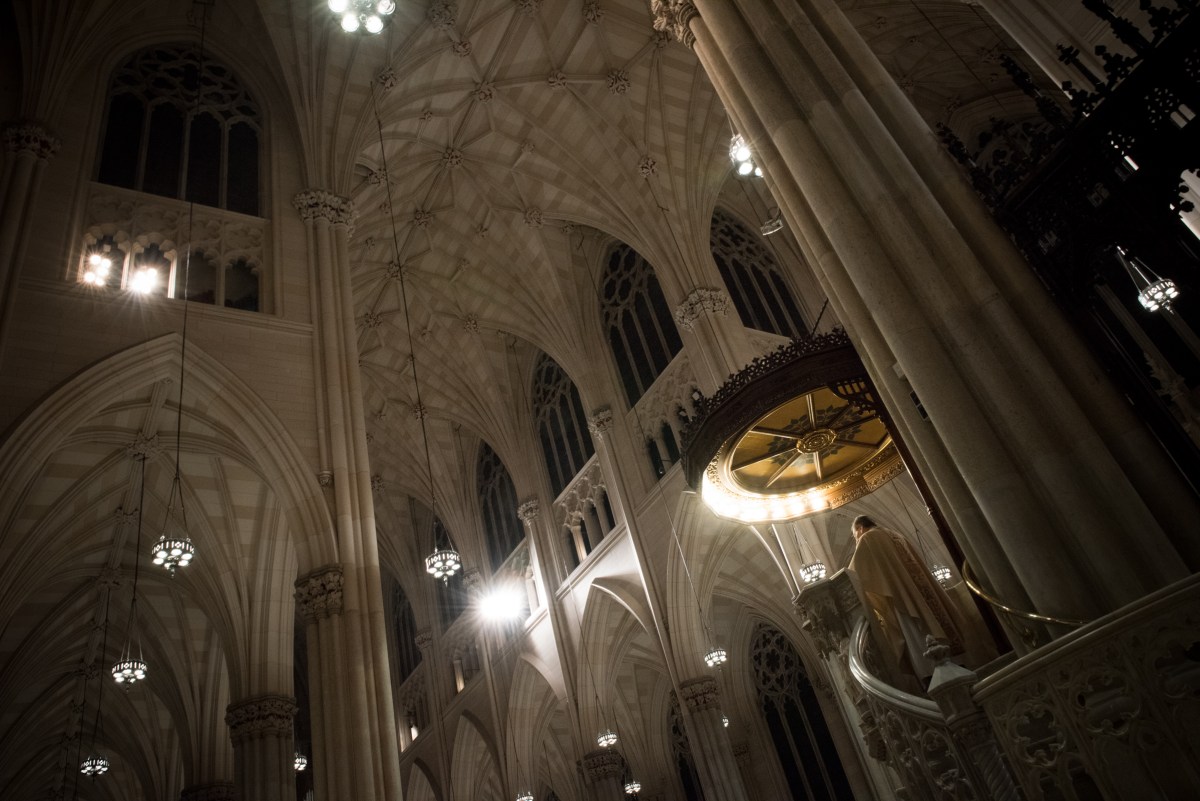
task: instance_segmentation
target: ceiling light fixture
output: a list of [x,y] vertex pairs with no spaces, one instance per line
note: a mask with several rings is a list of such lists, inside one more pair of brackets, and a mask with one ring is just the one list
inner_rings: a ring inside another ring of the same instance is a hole
[[[437,500],[432,467],[426,419],[427,413],[423,404],[411,322],[411,312],[404,269],[399,271],[398,280],[404,315],[406,336],[410,354],[410,362],[412,369],[416,416],[419,422],[422,440],[427,478],[430,492],[431,515],[433,522],[434,550],[425,560],[426,572],[434,578],[446,582],[462,568],[461,555],[454,547],[448,530],[444,529],[447,542],[445,546],[439,544],[436,506]],[[395,217],[392,187],[376,90],[376,82],[371,83],[372,108],[376,123],[392,241],[394,258],[400,262],[401,251]],[[395,9],[391,0],[379,0],[377,8],[389,7],[388,13]]]
[[745,138],[739,134],[735,134],[730,141],[729,155],[736,172],[739,176],[746,177],[751,175],[761,178],[763,174],[761,167],[754,161],[752,152]]
[[931,575],[944,587],[949,586],[952,578],[952,572],[948,566],[937,564],[931,568]]
[[349,33],[364,32],[368,34],[377,34],[381,32],[385,24],[395,10],[396,6],[394,0],[328,0],[328,9],[336,15],[343,30]]
[[633,796],[639,793],[642,787],[640,782],[636,779],[630,779],[624,783],[624,790],[625,794]]
[[301,772],[305,771],[308,765],[308,758],[302,753],[297,750],[294,754],[294,770],[297,772]]
[[616,745],[618,741],[618,735],[611,729],[607,728],[597,735],[596,742],[600,748],[610,748]]
[[827,567],[823,562],[815,561],[810,563],[802,565],[798,571],[801,578],[806,584],[812,584],[825,578],[827,574]]
[[525,599],[520,591],[510,584],[503,584],[493,588],[480,602],[480,610],[487,619],[496,622],[516,620],[522,616],[526,609]]
[[760,231],[763,236],[769,236],[774,234],[781,230],[784,226],[779,208],[775,207],[770,210],[768,219],[764,221],[760,227]]
[[713,647],[705,654],[704,659],[706,665],[711,668],[720,666],[726,663],[728,658],[726,650],[720,647]]
[[1171,311],[1171,304],[1178,298],[1180,294],[1175,282],[1168,278],[1162,278],[1145,264],[1140,258],[1133,256],[1123,247],[1116,246],[1116,255],[1137,289],[1139,302],[1147,311],[1154,312],[1160,309]]

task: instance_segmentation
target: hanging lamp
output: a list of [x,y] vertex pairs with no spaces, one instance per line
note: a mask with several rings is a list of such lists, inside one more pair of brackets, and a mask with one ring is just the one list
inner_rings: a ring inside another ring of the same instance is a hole
[[140,566],[143,513],[145,501],[146,455],[139,457],[140,464],[139,499],[135,552],[135,564],[130,609],[125,639],[120,658],[113,666],[111,671],[114,681],[128,688],[134,684],[145,679],[148,672],[148,666],[142,656],[140,634],[138,628],[137,607]]
[[1181,295],[1173,279],[1160,277],[1139,258],[1130,254],[1126,249],[1118,245],[1116,249],[1117,257],[1134,284],[1139,302],[1147,311],[1155,312],[1161,309],[1171,311],[1171,304]]

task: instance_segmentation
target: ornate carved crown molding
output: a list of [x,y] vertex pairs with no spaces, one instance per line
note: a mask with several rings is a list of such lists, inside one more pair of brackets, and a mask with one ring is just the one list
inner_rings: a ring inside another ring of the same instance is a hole
[[185,787],[181,792],[179,801],[236,801],[238,797],[235,784],[227,782],[218,782]]
[[593,415],[588,418],[586,422],[589,432],[596,436],[602,435],[611,429],[614,421],[613,413],[609,407],[604,407],[597,410]]
[[578,764],[587,784],[595,784],[607,778],[619,778],[624,774],[625,762],[620,753],[612,750],[599,750],[586,753]]
[[28,155],[42,161],[47,161],[55,155],[61,146],[61,141],[52,135],[44,128],[38,125],[30,123],[9,126],[4,132],[5,149],[15,155]]
[[249,739],[267,736],[291,737],[293,728],[293,719],[297,709],[296,701],[290,696],[267,695],[249,698],[228,705],[225,720],[230,729],[231,738],[235,744]]
[[694,47],[695,37],[690,28],[690,24],[693,19],[699,17],[699,13],[690,0],[651,0],[650,5],[652,14],[654,18],[653,26],[656,30],[668,33],[688,47]]
[[293,205],[305,221],[323,219],[332,224],[341,224],[352,228],[356,215],[353,202],[349,199],[325,190],[311,189],[296,194],[293,199]]
[[340,615],[343,609],[344,574],[340,564],[322,567],[298,579],[295,583],[295,600],[306,622],[311,622],[334,615]]
[[726,316],[731,302],[730,297],[724,290],[712,288],[696,288],[688,296],[674,311],[674,317],[679,326],[686,330],[692,330],[697,320],[704,314],[708,314]]
[[718,709],[720,705],[719,691],[716,681],[710,677],[703,677],[685,682],[680,686],[680,696],[690,711],[697,712],[712,709]]

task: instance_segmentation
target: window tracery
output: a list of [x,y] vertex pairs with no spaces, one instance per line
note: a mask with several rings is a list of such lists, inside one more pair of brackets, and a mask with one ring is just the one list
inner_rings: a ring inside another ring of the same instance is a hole
[[731,215],[717,208],[713,215],[710,232],[710,244],[714,260],[742,321],[744,326],[793,338],[804,335],[808,330],[785,277],[770,250],[759,239]]
[[533,413],[539,438],[554,494],[558,497],[596,452],[588,431],[579,391],[564,370],[548,355],[542,354],[534,368]]
[[481,443],[477,467],[476,484],[492,571],[496,571],[522,542],[524,538],[524,531],[517,512],[517,498],[511,476],[500,458],[487,443]]
[[670,363],[683,346],[670,310],[652,267],[641,255],[628,245],[620,244],[611,250],[601,289],[604,325],[630,407],[638,401]]
[[814,689],[798,653],[784,634],[769,624],[760,624],[752,637],[751,656],[756,688],[766,724],[793,798],[803,801],[820,801],[826,799],[849,798],[853,796]]

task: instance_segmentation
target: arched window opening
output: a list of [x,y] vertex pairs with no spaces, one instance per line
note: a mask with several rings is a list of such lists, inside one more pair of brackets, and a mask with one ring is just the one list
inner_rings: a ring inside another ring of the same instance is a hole
[[186,292],[186,300],[207,304],[215,304],[218,288],[218,270],[216,262],[199,249],[191,252],[190,260],[178,266],[174,275],[171,296],[178,299],[183,299]]
[[748,327],[792,338],[803,336],[808,330],[783,273],[768,248],[744,226],[729,214],[717,208],[714,212],[711,224],[710,243],[713,257],[743,324]]
[[238,309],[246,311],[259,311],[260,282],[259,269],[245,259],[237,259],[231,263],[224,273],[225,284],[223,293],[225,307]]
[[404,682],[420,664],[422,660],[420,651],[416,644],[417,628],[412,605],[400,584],[393,579],[386,610],[391,628],[394,635],[395,655],[393,662],[395,669],[395,679],[398,684]]
[[558,496],[584,467],[595,451],[587,426],[580,396],[576,387],[559,365],[544,353],[534,367],[533,412],[543,453],[554,494]]
[[756,689],[767,726],[793,799],[800,801],[818,801],[854,797],[816,695],[799,655],[783,633],[769,625],[759,624],[752,639],[751,653]]
[[[97,175],[99,182],[162,196],[186,200],[255,216],[259,213],[259,142],[262,128],[260,109],[232,72],[208,56],[198,77],[196,48],[179,44],[151,47],[136,54],[116,70],[110,85],[106,122]],[[200,89],[198,113],[196,109],[197,85]]]
[[652,267],[640,254],[627,245],[621,244],[612,250],[602,283],[602,311],[609,341],[622,381],[628,403],[633,406],[666,368],[682,346],[671,312]]
[[481,443],[478,460],[476,484],[492,571],[496,571],[524,540],[524,531],[517,513],[517,501],[515,489],[510,475],[500,458],[487,443]]

